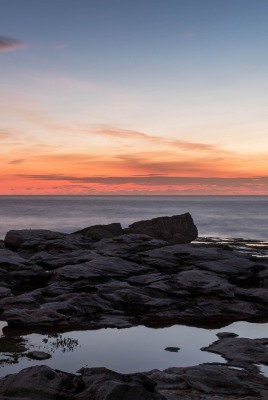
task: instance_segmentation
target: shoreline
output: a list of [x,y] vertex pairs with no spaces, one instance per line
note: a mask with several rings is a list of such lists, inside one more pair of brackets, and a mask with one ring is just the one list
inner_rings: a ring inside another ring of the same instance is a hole
[[[155,327],[179,324],[195,326],[225,326],[226,322],[259,320],[268,323],[268,243],[264,241],[225,238],[221,239],[208,237],[199,238],[190,216],[185,214],[175,219],[180,231],[173,232],[173,221],[166,217],[160,220],[162,238],[150,221],[142,221],[125,230],[115,224],[90,227],[71,234],[42,230],[9,231],[0,247],[0,266],[1,272],[0,301],[1,319],[7,321],[9,326],[4,329],[4,336],[14,336],[28,332],[66,332],[80,327],[86,330],[107,327],[123,328],[141,325]],[[225,382],[221,398],[232,395],[234,400],[247,393],[256,394],[259,398],[268,386],[268,379],[262,375],[256,364],[268,364],[268,339],[246,339],[242,341],[233,334],[224,332],[207,350],[223,355],[227,363],[202,364],[194,367],[170,368],[165,371],[149,371],[143,375],[153,381],[151,390],[139,384],[140,395],[135,398],[144,399],[196,399],[209,393],[214,396],[218,393],[220,382]],[[120,387],[125,381],[125,375],[101,369],[102,381],[98,381],[100,370],[96,368],[82,368],[79,376],[68,374],[70,380],[78,379],[84,386],[83,397],[93,383],[100,391],[104,390],[103,380],[116,379]],[[67,373],[36,366],[0,380],[0,399],[2,393],[8,400],[10,379],[16,387],[25,379],[29,379],[33,373],[43,379],[46,374],[53,374],[56,380]],[[182,385],[177,383],[170,387],[166,382],[176,376],[176,382],[186,382]],[[136,374],[129,374],[128,382],[136,382]],[[34,389],[28,382],[27,390],[31,393]],[[66,390],[64,378],[60,390]],[[227,351],[229,347],[233,349],[231,356]],[[151,232],[151,236],[141,231]],[[251,357],[247,356],[250,348]]]

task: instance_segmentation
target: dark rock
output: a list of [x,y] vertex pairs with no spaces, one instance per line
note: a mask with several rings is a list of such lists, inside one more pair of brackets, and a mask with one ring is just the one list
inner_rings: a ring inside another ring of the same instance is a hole
[[219,332],[221,333],[217,333],[217,336],[220,338],[235,337],[239,336],[238,335],[234,333],[230,332]]
[[165,351],[173,352],[177,352],[181,349],[178,347],[167,347],[166,346]]
[[40,351],[34,351],[27,353],[27,357],[31,359],[38,360],[43,360],[51,358],[51,355],[47,353]]
[[239,399],[256,400],[260,398],[267,399],[261,396],[265,390],[266,393],[268,379],[257,374],[249,376],[247,372],[243,370],[236,370],[223,365],[200,365],[198,366],[183,368],[169,368],[163,371],[154,370],[147,373],[148,377],[157,382],[157,388],[167,399],[174,400],[208,400]]
[[[249,248],[246,253],[230,241],[231,250],[213,241],[208,243],[174,244],[167,243],[177,240],[191,241],[189,233],[187,240],[176,234],[174,218],[182,216],[175,216],[140,222],[146,232],[137,232],[134,224],[122,234],[118,226],[111,227],[110,233],[115,236],[96,240],[81,233],[71,235],[41,230],[9,231],[6,237],[4,246],[0,246],[0,307],[1,319],[7,321],[10,326],[3,328],[7,335],[0,340],[5,349],[15,346],[19,353],[26,355],[25,343],[9,339],[24,327],[27,332],[37,329],[44,331],[65,330],[84,328],[114,327],[121,328],[142,324],[158,327],[178,323],[206,326],[212,323],[220,327],[228,322],[261,318],[263,322],[268,320],[268,259],[249,255]],[[227,360],[225,364],[203,365],[185,368],[170,368],[164,371],[153,370],[144,374],[123,375],[101,368],[80,370],[80,376],[50,369],[43,366],[26,369],[17,374],[0,379],[0,400],[46,400],[50,399],[105,400],[177,400],[268,399],[268,379],[261,375],[256,364],[268,364],[267,339],[246,339],[229,332],[220,332],[217,341],[203,350],[219,353]],[[167,347],[165,351],[179,351],[178,347]]]
[[12,230],[7,233],[4,241],[6,247],[19,253],[23,258],[29,258],[38,253],[43,252],[54,256],[64,253],[70,253],[79,249],[88,249],[93,240],[82,235],[75,235],[39,229],[34,229],[32,230]]
[[122,228],[120,223],[110,223],[112,224],[102,225],[94,225],[75,232],[73,233],[76,234],[81,234],[94,240],[100,240],[104,238],[110,238],[116,236],[122,235],[124,232]]
[[203,350],[216,353],[221,355],[228,360],[229,364],[233,366],[241,367],[245,368],[249,370],[254,370],[258,368],[253,364],[263,364],[268,365],[268,338],[264,339],[252,339],[236,337],[229,336],[220,337],[220,340],[216,341],[207,347],[201,349]]
[[55,400],[59,399],[64,400],[149,400],[165,400],[165,397],[158,392],[156,388],[156,383],[149,378],[142,374],[136,374],[122,375],[104,368],[88,369],[80,369],[80,376],[52,369],[45,366],[36,366],[24,369],[15,375],[10,375],[0,380],[0,400],[14,399]]
[[140,233],[148,235],[155,238],[164,240],[170,243],[187,243],[192,241],[196,239],[198,235],[197,229],[190,214],[186,212],[185,214],[177,215],[170,217],[166,216],[164,217],[160,217],[149,220],[145,220],[136,222],[130,225],[126,232],[129,233]]
[[74,399],[74,396],[85,389],[85,385],[82,380],[81,377],[63,372],[57,371],[45,366],[35,366],[30,368],[22,369],[19,373],[5,377],[0,380],[0,400],[9,399],[13,399],[20,400],[18,399],[51,400],[59,399],[66,400]]
[[18,327],[51,329],[56,325],[60,330],[68,327],[97,328],[110,326],[123,327],[141,324],[160,326],[175,323],[188,323],[206,326],[209,320],[222,326],[225,322],[259,317],[268,318],[268,291],[263,287],[256,287],[259,281],[268,275],[268,261],[253,259],[235,249],[231,252],[214,243],[170,244],[166,241],[149,236],[143,233],[131,233],[95,241],[80,234],[65,234],[41,230],[9,231],[6,237],[6,245],[15,249],[17,253],[5,248],[0,250],[0,310],[2,320],[7,321],[10,327]]
[[26,242],[33,247],[38,245],[41,240],[46,241],[56,240],[60,237],[61,238],[65,236],[65,234],[48,230],[36,229],[33,230],[29,229],[23,230],[12,230],[7,233],[4,240],[5,246],[13,250],[17,250],[21,248]]

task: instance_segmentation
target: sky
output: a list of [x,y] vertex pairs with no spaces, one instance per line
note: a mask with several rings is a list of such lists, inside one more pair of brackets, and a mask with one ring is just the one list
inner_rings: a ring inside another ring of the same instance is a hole
[[172,195],[268,195],[268,0],[262,0],[4,0],[0,1],[0,194],[72,194],[93,195],[97,194]]

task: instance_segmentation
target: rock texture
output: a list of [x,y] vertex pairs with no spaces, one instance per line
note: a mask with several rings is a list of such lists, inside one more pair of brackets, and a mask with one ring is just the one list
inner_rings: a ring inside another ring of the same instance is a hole
[[187,243],[192,241],[196,239],[198,235],[198,231],[196,227],[190,214],[186,212],[185,214],[172,216],[173,217],[161,217],[155,218],[151,220],[145,220],[136,222],[131,225],[127,231],[130,233],[139,233],[148,235],[152,237],[165,240],[171,243]]
[[170,244],[169,242],[139,233],[129,233],[96,241],[82,234],[66,234],[41,230],[8,231],[5,240],[5,247],[0,248],[0,309],[1,319],[8,321],[9,328],[50,329],[57,325],[59,329],[70,329],[74,327],[124,327],[142,324],[153,326],[162,326],[175,323],[191,323],[205,326],[212,321],[222,326],[226,321],[256,318],[268,318],[268,292],[263,282],[268,273],[268,264],[267,257],[258,258],[246,253],[215,243]]
[[[260,399],[267,400],[268,396],[268,379],[257,372],[248,368],[254,357],[258,352],[258,345],[251,344],[251,357],[247,368],[235,368],[228,364],[205,364],[184,368],[169,368],[163,371],[153,370],[148,372],[131,374],[120,374],[104,368],[82,368],[78,371],[79,375],[51,369],[46,366],[38,366],[27,368],[14,375],[9,375],[4,378],[0,379],[0,400],[49,400],[130,400],[216,400],[225,399],[234,400],[238,399],[251,400],[256,400]],[[234,357],[239,357],[238,352],[246,351],[246,347],[240,346],[238,351],[234,348]]]
[[110,238],[132,233],[137,234],[145,234],[151,237],[164,240],[170,243],[188,243],[198,238],[198,230],[189,212],[184,214],[167,217],[169,216],[160,217],[149,220],[138,221],[130,225],[129,228],[123,229],[122,228],[120,223],[114,223],[106,225],[94,225],[75,232],[73,234],[81,234],[96,241],[106,238]]
[[124,230],[122,228],[120,223],[111,223],[113,224],[101,225],[96,225],[88,227],[78,231],[74,232],[76,234],[81,234],[91,238],[94,240],[100,240],[104,238],[110,238],[115,236],[119,236],[123,234],[124,234]]
[[[0,318],[8,322],[8,327],[4,328],[10,343],[13,334],[38,331],[71,330],[75,328],[126,327],[141,324],[153,326],[164,326],[181,323],[202,326],[224,326],[227,321],[259,319],[268,321],[268,256],[262,249],[260,258],[252,243],[244,243],[244,247],[230,240],[226,243],[205,240],[189,244],[176,242],[188,242],[196,238],[197,234],[189,214],[183,216],[163,217],[148,221],[141,221],[122,231],[120,224],[90,227],[73,234],[66,234],[44,230],[9,231],[0,247]],[[82,368],[77,375],[51,369],[46,366],[37,366],[25,369],[16,374],[0,379],[0,400],[72,400],[199,400],[242,399],[247,400],[268,399],[268,379],[260,374],[259,365],[268,365],[267,339],[253,339],[240,338],[230,332],[218,333],[218,340],[203,350],[219,353],[226,359],[226,364],[209,364],[183,368],[169,368],[163,371],[154,370],[149,372],[123,375],[103,368]],[[25,351],[23,344],[17,337],[15,345]],[[48,355],[38,353],[33,356],[39,359]],[[179,351],[179,348],[166,348],[166,351]]]
[[104,368],[88,369],[81,369],[81,375],[80,376],[52,369],[46,366],[37,366],[24,369],[17,374],[8,376],[0,380],[0,400],[5,400],[10,399],[17,400],[21,399],[30,400],[94,400],[165,400],[165,397],[156,390],[156,382],[142,374],[122,375]]

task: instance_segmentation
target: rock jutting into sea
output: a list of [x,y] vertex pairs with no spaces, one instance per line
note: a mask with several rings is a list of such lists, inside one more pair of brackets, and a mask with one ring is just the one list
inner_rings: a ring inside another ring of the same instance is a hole
[[[242,251],[234,241],[223,243],[196,240],[198,232],[190,214],[185,214],[137,222],[124,229],[117,223],[106,225],[97,225],[69,234],[44,230],[17,230],[9,231],[0,247],[0,305],[1,319],[8,322],[5,332],[24,330],[30,332],[62,330],[110,327],[122,328],[140,325],[159,327],[182,323],[198,326],[224,326],[226,322],[261,319],[268,322],[268,257],[256,257],[248,251]],[[268,398],[268,379],[262,376],[255,365],[258,361],[256,354],[262,353],[259,363],[268,365],[267,340],[251,342],[225,334],[207,350],[222,354],[228,361],[227,365],[205,365],[183,368],[170,368],[164,371],[155,370],[142,374],[120,374],[101,368],[81,369],[80,376],[53,370],[44,366],[32,367],[0,380],[0,399],[19,399],[22,392],[25,399],[68,399],[115,400],[205,399]],[[235,356],[235,348],[239,348],[241,357]],[[254,359],[247,354],[255,354]]]

